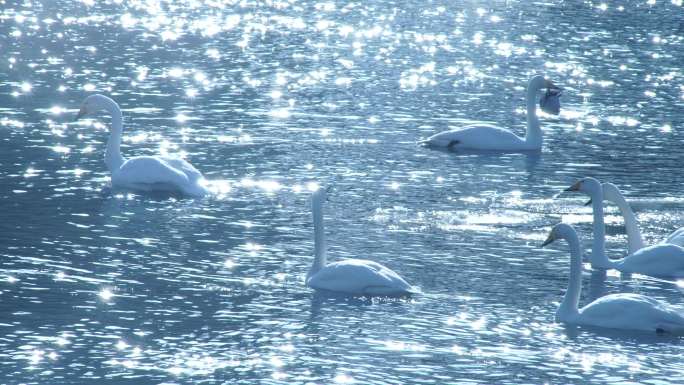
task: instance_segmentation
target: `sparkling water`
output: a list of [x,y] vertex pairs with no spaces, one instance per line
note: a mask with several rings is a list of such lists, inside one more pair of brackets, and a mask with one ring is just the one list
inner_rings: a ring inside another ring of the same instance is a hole
[[[569,276],[569,252],[565,242],[540,250],[552,224],[562,221],[575,224],[588,250],[592,217],[581,195],[557,194],[580,177],[593,176],[620,186],[636,212],[647,244],[655,243],[683,224],[684,12],[681,1],[559,2],[497,1],[369,1],[365,2],[65,0],[16,2],[0,0],[0,383],[5,384],[631,384],[684,384],[684,344],[677,337],[564,327],[553,320]],[[104,114],[73,123],[81,99],[94,92],[110,95],[124,111],[123,156],[180,154],[205,174],[213,194],[196,200],[173,195],[132,193],[111,188],[103,159],[110,118]],[[330,260],[349,257],[367,258],[392,268],[423,292],[411,299],[342,298],[317,295],[302,283],[314,254],[309,196],[312,183],[331,188],[325,211]],[[561,115],[539,114],[545,139],[541,154],[466,154],[419,147],[416,140],[476,121],[494,124],[525,134],[524,90],[529,76],[543,73],[563,89]],[[684,284],[639,276],[623,277],[610,270],[606,276],[586,270],[581,304],[607,293],[642,293],[681,307]],[[608,254],[623,257],[628,245],[616,207],[607,206]]]

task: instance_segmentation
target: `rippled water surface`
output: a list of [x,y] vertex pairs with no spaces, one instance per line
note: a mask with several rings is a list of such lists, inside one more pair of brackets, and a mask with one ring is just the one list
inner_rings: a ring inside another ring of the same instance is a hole
[[[333,384],[569,384],[684,384],[684,340],[673,337],[563,328],[553,317],[567,283],[569,259],[567,244],[539,249],[551,225],[562,220],[576,225],[588,249],[592,216],[579,195],[554,196],[578,177],[593,176],[620,185],[636,212],[649,245],[684,224],[683,158],[684,120],[684,11],[681,1],[551,2],[503,1],[370,1],[366,2],[85,0],[71,1],[0,2],[0,377],[2,384]],[[112,190],[103,159],[109,116],[71,122],[82,99],[95,91],[112,96],[124,112],[124,156],[179,152],[205,174],[214,193],[204,200]],[[312,183],[332,187],[325,214],[331,258],[366,257],[391,267],[424,292],[412,299],[344,299],[317,295],[303,285],[313,252],[309,192]],[[545,146],[541,154],[461,154],[418,147],[415,140],[471,122],[490,122],[524,133],[524,86],[533,73],[543,73],[564,88],[560,117],[541,115]],[[606,293],[637,292],[683,307],[682,284],[637,276],[585,272],[583,302]],[[626,253],[626,237],[616,209],[608,208],[608,254],[618,256]]]

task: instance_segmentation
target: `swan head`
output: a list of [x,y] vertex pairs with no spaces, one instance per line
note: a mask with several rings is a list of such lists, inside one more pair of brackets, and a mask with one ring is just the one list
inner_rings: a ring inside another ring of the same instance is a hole
[[552,89],[556,89],[557,91],[561,87],[556,86],[553,82],[547,79],[542,75],[535,75],[531,77],[528,83],[528,89],[539,90],[543,88]]
[[85,98],[81,105],[80,109],[75,119],[77,120],[84,116],[91,114],[104,109],[109,110],[111,106],[116,104],[113,100],[103,95],[99,94],[95,94],[89,96]]
[[564,191],[574,191],[583,192],[592,197],[596,196],[602,192],[602,188],[601,184],[596,178],[587,177],[577,181],[571,186]]
[[540,247],[544,247],[552,243],[556,240],[561,239],[568,239],[575,231],[571,225],[563,223],[558,223],[553,227],[548,236],[546,240]]
[[605,200],[615,203],[619,201],[621,196],[622,196],[617,186],[611,183],[607,182],[602,184],[604,201]]
[[[624,200],[620,191],[617,186],[609,182],[606,182],[602,184],[603,195],[603,199],[610,202],[617,203],[622,200]],[[592,200],[589,200],[584,206],[588,206],[592,204]]]

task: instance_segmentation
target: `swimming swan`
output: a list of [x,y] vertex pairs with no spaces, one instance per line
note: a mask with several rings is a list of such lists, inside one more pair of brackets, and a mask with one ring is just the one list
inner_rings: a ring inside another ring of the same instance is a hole
[[580,309],[578,307],[582,283],[581,270],[582,272],[580,241],[573,227],[567,224],[560,223],[555,226],[542,246],[543,247],[559,239],[565,239],[569,244],[571,256],[570,276],[567,290],[563,299],[556,312],[556,321],[569,324],[628,330],[635,330],[657,332],[684,333],[684,317],[673,309],[670,305],[646,296],[626,293],[610,294],[599,298]]
[[553,83],[539,74],[531,78],[528,83],[526,98],[527,114],[527,129],[525,137],[521,138],[508,130],[494,126],[484,124],[470,125],[460,129],[447,131],[431,136],[420,143],[428,146],[470,150],[509,151],[540,151],[542,146],[542,133],[536,111],[536,96],[538,91],[544,88],[559,90]]
[[605,251],[605,231],[603,205],[603,189],[599,181],[589,177],[578,181],[565,191],[582,191],[591,197],[594,220],[593,227],[593,238],[592,252],[589,259],[593,268],[604,269],[615,269],[627,273],[637,273],[660,277],[684,277],[684,248],[671,244],[659,244],[642,248],[631,254],[619,260],[608,260]]
[[112,186],[144,191],[172,191],[195,197],[201,197],[207,193],[207,189],[198,183],[203,180],[202,174],[185,160],[176,157],[162,156],[139,156],[127,159],[123,158],[120,151],[122,132],[122,113],[117,103],[110,98],[103,95],[96,94],[87,97],[83,102],[76,118],[76,121],[83,116],[104,109],[112,115],[111,131],[105,154],[105,162],[111,174]]
[[[645,247],[644,243],[637,219],[629,204],[621,193],[617,186],[611,183],[607,182],[602,184],[603,192],[603,200],[611,202],[617,205],[623,217],[628,241],[628,254],[632,254]],[[658,244],[673,244],[684,247],[684,227],[675,231]],[[587,205],[591,203],[590,201]]]
[[416,292],[406,281],[395,272],[388,268],[372,261],[357,259],[348,259],[328,264],[326,262],[326,247],[322,208],[327,192],[323,189],[319,189],[312,194],[312,212],[313,212],[315,255],[313,264],[306,278],[306,285],[314,289],[332,291],[340,293],[355,295],[382,296],[402,296],[411,294]]

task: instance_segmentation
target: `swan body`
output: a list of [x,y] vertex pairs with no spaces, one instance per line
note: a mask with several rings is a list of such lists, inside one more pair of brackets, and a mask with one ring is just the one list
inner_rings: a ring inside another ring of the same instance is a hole
[[539,90],[545,87],[557,89],[555,85],[539,74],[531,78],[528,83],[526,96],[527,116],[527,129],[525,137],[520,137],[508,130],[487,124],[470,125],[465,127],[436,134],[421,142],[422,144],[433,147],[439,147],[455,149],[494,151],[540,151],[542,146],[542,133],[536,111],[536,103],[535,98]]
[[346,294],[355,295],[382,296],[400,296],[409,295],[416,292],[413,287],[394,271],[380,264],[368,260],[356,259],[348,259],[328,264],[326,260],[326,250],[322,208],[326,193],[324,189],[319,189],[312,194],[312,206],[315,240],[315,255],[314,262],[307,276],[306,281],[307,286],[317,290],[324,290]]
[[624,258],[612,262],[612,267],[626,273],[637,273],[660,277],[673,277],[680,278],[684,277],[684,249],[680,246],[672,244],[657,244],[640,249]]
[[659,244],[639,249],[624,258],[617,260],[611,260],[606,256],[605,247],[605,231],[603,205],[603,188],[599,181],[593,178],[583,178],[565,191],[579,191],[588,194],[591,198],[594,219],[593,228],[593,238],[592,252],[589,259],[593,268],[606,269],[615,269],[627,273],[637,273],[660,277],[672,277],[677,278],[684,277],[684,250],[681,246],[670,244]]
[[[638,222],[630,206],[616,185],[607,182],[602,184],[603,192],[603,199],[607,201],[612,202],[617,205],[623,217],[628,241],[628,253],[633,254],[646,246],[642,237]],[[680,228],[672,233],[664,240],[659,244],[673,244],[684,247],[684,228]]]
[[309,277],[307,284],[312,288],[358,295],[385,296],[406,295],[412,292],[411,286],[393,270],[372,261],[357,259],[348,259],[328,264],[316,274]]
[[180,158],[168,156],[139,156],[126,159],[121,155],[120,148],[122,132],[122,114],[117,102],[103,95],[96,94],[86,98],[82,104],[76,119],[88,114],[104,109],[112,115],[112,126],[105,153],[105,162],[111,173],[112,186],[141,191],[158,191],[179,192],[185,195],[196,197],[204,196],[208,191],[201,183],[203,179],[202,174],[188,162]]
[[426,144],[430,146],[463,149],[471,149],[496,151],[499,150],[534,150],[538,148],[534,145],[528,145],[524,139],[505,129],[490,125],[483,124],[481,125],[469,125],[457,130],[448,131],[436,134],[426,140]]
[[582,265],[579,239],[573,227],[562,223],[555,226],[542,246],[547,245],[558,239],[564,239],[569,243],[571,258],[570,278],[567,291],[556,313],[556,321],[569,324],[627,330],[634,330],[656,332],[684,333],[684,317],[665,303],[643,295],[624,293],[606,295],[588,304],[582,308],[578,308],[581,289],[581,275]]

